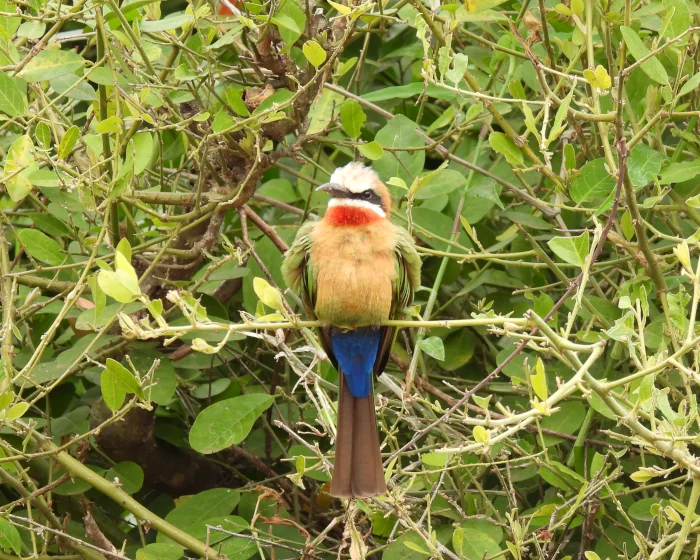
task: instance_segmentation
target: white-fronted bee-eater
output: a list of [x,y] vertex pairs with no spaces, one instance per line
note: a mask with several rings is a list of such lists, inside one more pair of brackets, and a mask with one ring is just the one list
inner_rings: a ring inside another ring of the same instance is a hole
[[335,170],[328,183],[317,188],[331,195],[324,219],[303,224],[286,256],[282,269],[287,285],[293,289],[303,302],[307,315],[325,323],[319,332],[320,342],[339,374],[340,391],[335,459],[330,491],[335,497],[356,498],[377,496],[387,492],[377,432],[372,378],[381,374],[388,360],[396,329],[380,325],[411,303],[415,291],[420,284],[421,261],[412,239],[406,230],[389,222],[391,198],[387,188],[371,168],[356,162]]

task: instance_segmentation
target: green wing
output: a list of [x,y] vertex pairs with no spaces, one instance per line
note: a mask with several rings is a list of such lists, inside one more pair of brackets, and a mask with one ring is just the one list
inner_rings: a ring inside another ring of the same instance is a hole
[[[312,234],[317,222],[305,222],[299,229],[294,242],[285,255],[282,267],[283,276],[286,283],[300,298],[304,307],[307,317],[311,320],[315,320],[316,285],[317,273],[311,263],[310,258],[312,239]],[[326,327],[318,329],[319,340],[324,350],[328,356],[333,366],[337,369],[338,365],[332,350],[330,339],[330,330]]]
[[314,313],[316,294],[316,275],[310,263],[310,257],[312,237],[311,235],[317,222],[305,222],[299,229],[294,242],[285,255],[282,267],[282,274],[287,285],[299,296],[310,319],[315,319]]
[[395,251],[395,257],[396,277],[393,287],[394,304],[392,317],[398,309],[406,307],[412,303],[414,294],[420,285],[421,277],[421,269],[422,263],[413,240],[407,231],[403,227],[396,226],[397,241]]
[[[394,255],[394,263],[396,275],[393,285],[393,291],[392,306],[390,316],[393,320],[401,310],[412,303],[414,294],[420,285],[421,275],[421,261],[413,240],[407,231],[403,227],[395,226],[397,238]],[[396,336],[397,329],[392,327],[383,327],[383,331],[374,368],[375,375],[380,375],[383,371],[390,356],[391,349]]]

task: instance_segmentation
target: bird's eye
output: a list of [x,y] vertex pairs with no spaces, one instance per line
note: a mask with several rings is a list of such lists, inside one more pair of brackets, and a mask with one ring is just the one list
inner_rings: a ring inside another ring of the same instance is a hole
[[363,199],[368,200],[370,199],[372,195],[372,191],[370,190],[366,190],[361,193],[361,197],[362,195]]

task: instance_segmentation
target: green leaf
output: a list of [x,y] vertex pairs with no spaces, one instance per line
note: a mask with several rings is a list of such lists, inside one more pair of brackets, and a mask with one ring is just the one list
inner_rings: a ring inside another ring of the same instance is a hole
[[608,90],[611,86],[611,79],[606,69],[602,65],[598,65],[595,70],[585,69],[583,73],[587,81],[594,87],[600,90]]
[[235,123],[234,119],[226,110],[222,108],[217,114],[214,118],[212,125],[212,131],[216,133],[226,130],[230,129]]
[[634,334],[634,316],[632,312],[628,311],[621,318],[617,319],[612,327],[604,331],[608,336],[614,340],[625,343],[629,341]]
[[356,145],[359,152],[365,157],[373,161],[380,160],[384,155],[384,150],[380,144],[376,141],[372,141],[367,143],[360,143]]
[[340,106],[343,102],[343,96],[326,88],[323,90],[321,95],[315,99],[309,112],[310,123],[307,133],[312,134],[321,132],[327,128],[331,123],[333,118],[337,118]]
[[408,540],[404,542],[404,545],[411,550],[415,552],[417,552],[421,554],[427,555],[431,554],[420,544],[416,543]]
[[[409,152],[403,151],[390,152],[385,150],[384,156],[374,164],[374,168],[383,180],[387,180],[394,176],[401,179],[408,185],[412,184],[414,179],[423,171],[425,159],[425,150],[418,150]],[[417,126],[415,122],[403,115],[397,114],[374,136],[376,141],[386,148],[422,148],[425,144],[424,139],[416,132]]]
[[167,543],[151,543],[136,551],[136,560],[179,560],[185,551],[178,545]]
[[456,53],[453,58],[453,67],[445,73],[445,78],[457,85],[462,80],[467,69],[469,60],[467,55],[460,53]]
[[305,13],[296,0],[282,0],[278,9],[271,19],[272,23],[276,25],[281,36],[284,41],[286,46],[282,49],[282,53],[288,52],[294,44],[301,36],[304,30],[306,23],[306,18]]
[[416,96],[425,92],[428,97],[444,100],[452,100],[455,94],[447,89],[431,84],[426,88],[424,82],[414,82],[405,85],[388,87],[361,95],[364,100],[374,103],[381,101],[405,99]]
[[177,377],[173,363],[169,358],[160,352],[154,349],[138,349],[140,350],[130,352],[130,357],[134,367],[141,375],[145,375],[151,368],[155,360],[159,360],[159,364],[153,373],[153,385],[150,389],[150,399],[157,404],[166,405],[173,398],[177,385]]
[[[576,433],[583,423],[586,413],[586,408],[579,401],[569,401],[556,404],[560,409],[559,411],[543,418],[540,422],[543,429],[549,429],[562,434],[572,434]],[[544,445],[548,447],[567,441],[564,438],[546,434],[543,437]]]
[[[223,556],[229,560],[247,560],[259,552],[256,542],[249,537],[233,536],[220,531],[208,529],[207,525],[214,527],[220,526],[227,531],[232,531],[239,534],[244,533],[249,534],[250,525],[244,518],[234,515],[229,515],[220,517],[211,517],[203,521],[199,521],[186,526],[182,529],[202,542],[207,542]],[[293,529],[290,533],[284,527],[284,533],[292,538],[300,534]],[[279,558],[290,558],[283,555],[275,555]],[[275,531],[275,535],[284,536]],[[262,500],[262,504],[267,503]],[[281,510],[282,514],[286,510]],[[295,541],[286,541],[296,543]]]
[[18,555],[21,553],[21,538],[19,532],[7,519],[0,517],[0,547],[7,553],[11,553],[13,552]]
[[[444,242],[438,240],[430,233],[445,238],[450,237],[454,220],[442,213],[426,208],[418,207],[413,209],[412,214],[414,223],[426,229],[429,233],[424,233],[420,231],[415,232],[431,247],[440,250],[444,250]],[[459,239],[459,243],[467,247],[471,246],[466,234],[462,233]]]
[[536,396],[543,401],[548,398],[547,382],[544,364],[541,358],[538,357],[535,368],[535,374],[530,374],[530,382]]
[[[354,99],[347,99],[343,103],[340,110],[341,122],[342,126],[345,131],[353,140],[357,140],[360,135],[362,127],[367,118],[359,102]],[[379,159],[377,158],[368,158],[371,159]]]
[[669,293],[667,297],[668,298],[669,316],[673,325],[684,331],[688,328],[687,308],[691,298],[690,294],[686,293],[684,288],[681,285],[677,293]]
[[580,203],[608,196],[615,188],[615,180],[605,167],[606,163],[604,157],[587,162],[581,169],[579,174],[573,182],[570,189],[570,193],[572,198],[575,202]]
[[[453,535],[453,544],[459,557],[465,560],[483,560],[483,558],[497,555],[501,552],[500,543],[503,537],[503,532],[501,528],[484,519],[469,519],[461,524],[459,529],[463,533],[455,540],[456,529]],[[457,546],[461,539],[461,548]]]
[[588,232],[584,232],[577,237],[555,237],[549,240],[547,244],[554,253],[565,262],[576,266],[583,267],[589,250],[589,236]]
[[137,492],[142,488],[144,480],[144,473],[141,467],[136,463],[129,461],[124,461],[116,464],[105,473],[105,478],[111,482],[115,482],[117,478],[122,490],[128,494],[133,494]]
[[484,10],[476,13],[463,10],[458,10],[457,12],[458,20],[465,22],[504,22],[508,21],[503,13],[493,10]]
[[[651,513],[651,509],[663,503],[662,502],[661,498],[642,498],[630,505],[628,509],[628,515],[633,519],[641,521],[652,521],[655,517],[655,515]],[[651,479],[650,475],[647,479]]]
[[[382,555],[382,560],[427,560],[431,557],[430,553],[424,550],[426,546],[425,541],[419,533],[409,530],[387,546]],[[453,532],[450,527],[449,536]],[[406,544],[411,542],[411,545]]]
[[600,397],[597,393],[591,393],[588,397],[588,401],[591,407],[597,412],[603,416],[609,419],[613,420],[617,420],[617,416],[615,414]]
[[35,129],[35,136],[37,140],[43,149],[49,149],[52,144],[52,136],[50,127],[43,121],[38,123]]
[[114,74],[110,68],[100,67],[92,68],[87,76],[88,80],[96,84],[113,88],[115,79],[116,79],[118,85],[123,87],[128,85],[128,82],[123,75],[116,72]]
[[474,438],[477,443],[488,443],[490,438],[490,434],[488,430],[487,430],[482,426],[478,425],[473,428],[473,434]]
[[131,249],[127,239],[123,238],[119,243],[115,255],[115,272],[108,270],[100,270],[98,277],[98,283],[101,289],[108,295],[122,303],[128,303],[132,301],[134,297],[140,293],[140,289],[137,275],[134,269],[130,263],[131,253]]
[[515,223],[538,230],[548,230],[552,229],[552,225],[541,218],[526,212],[521,212],[509,210],[501,213],[501,215],[511,220]]
[[[177,506],[166,515],[165,521],[180,529],[184,529],[197,523],[204,522],[210,519],[226,516],[231,513],[240,501],[240,492],[227,488],[214,488],[199,493],[186,499],[180,501]],[[158,542],[167,540],[158,535]]]
[[467,199],[481,198],[486,199],[494,203],[502,210],[505,208],[498,194],[496,184],[491,180],[482,180],[472,185],[467,194]]
[[29,403],[25,402],[18,402],[11,407],[7,412],[6,419],[10,421],[16,420],[20,418],[26,413],[29,408]]
[[34,82],[45,81],[74,72],[84,66],[85,60],[78,54],[71,50],[64,50],[46,49],[41,51],[38,55],[31,59],[18,76],[28,82]]
[[106,368],[102,373],[100,379],[100,385],[103,398],[108,407],[113,411],[118,410],[122,405],[126,397],[127,393],[133,393],[143,399],[143,393],[139,384],[133,374],[118,362],[108,358],[106,362]]
[[135,272],[133,268],[130,264],[131,258],[131,247],[127,238],[122,238],[117,245],[117,252],[115,255],[115,268],[118,270],[125,270],[135,276]]
[[248,394],[217,402],[199,413],[188,436],[192,448],[201,453],[208,454],[217,452],[239,443],[245,439],[259,416],[272,405],[275,397],[265,394]]
[[249,116],[250,114],[249,110],[245,104],[242,96],[243,92],[243,87],[237,84],[231,84],[226,91],[226,100],[230,108],[239,116]]
[[254,290],[259,299],[267,306],[277,310],[283,310],[284,308],[282,298],[278,290],[269,284],[266,280],[261,277],[254,277],[253,282]]
[[414,198],[420,200],[429,199],[449,193],[464,186],[466,179],[464,175],[457,171],[452,169],[440,169],[434,172],[430,172],[423,182],[419,177],[420,185],[414,194]]
[[681,88],[678,94],[678,97],[681,97],[697,90],[700,85],[700,72],[698,72],[687,81]]
[[441,361],[445,359],[445,352],[444,345],[442,339],[436,336],[431,337],[427,338],[420,341],[419,345],[422,351],[437,360]]
[[60,143],[58,151],[58,157],[65,160],[71,153],[80,135],[80,130],[78,126],[73,125],[66,131]]
[[46,23],[39,21],[28,21],[24,23],[18,28],[17,33],[17,37],[24,37],[28,39],[37,39],[41,38],[44,34],[46,29]]
[[64,260],[65,256],[59,243],[39,230],[33,229],[23,229],[19,231],[18,235],[28,254],[33,258],[51,266],[60,265]]
[[148,33],[154,33],[166,31],[171,31],[185,26],[194,21],[193,15],[185,13],[179,13],[175,14],[171,14],[160,20],[146,21],[141,22],[141,30]]
[[627,163],[629,176],[632,183],[636,188],[642,188],[654,180],[658,175],[665,157],[663,154],[649,147],[642,143],[637,143],[631,150]]
[[121,131],[123,127],[123,120],[119,117],[114,115],[99,122],[95,127],[95,131],[100,134],[113,133],[117,133]]
[[134,136],[130,143],[133,155],[134,167],[133,172],[135,176],[140,175],[148,166],[152,158],[154,146],[153,135],[147,131],[138,133]]
[[4,72],[0,72],[0,110],[11,117],[17,117],[22,115],[27,111],[26,83],[19,79],[9,76]]
[[462,528],[458,527],[454,531],[452,539],[453,548],[461,554],[463,548],[464,538],[464,532]]
[[459,332],[449,335],[444,342],[444,347],[445,357],[439,367],[447,371],[454,371],[467,364],[473,357],[476,346],[476,337],[472,331],[468,329],[460,329]]
[[98,274],[98,283],[103,292],[117,301],[121,303],[130,303],[136,295],[140,293],[140,289],[137,282],[135,287],[131,277],[122,271],[121,274],[119,271],[115,272],[107,270],[100,270]]
[[325,61],[327,57],[327,53],[318,42],[311,40],[306,42],[305,42],[302,48],[304,54],[308,61],[315,67],[321,66]]
[[674,183],[680,183],[694,179],[698,175],[700,175],[700,158],[690,161],[671,163],[663,168],[660,172],[660,176],[659,183],[662,185],[668,185]]
[[58,94],[63,95],[70,99],[75,99],[81,101],[86,101],[90,102],[96,100],[96,93],[92,86],[80,77],[71,73],[50,79],[50,85]]
[[[691,4],[685,0],[665,0],[663,3],[667,10],[667,15],[672,11],[673,13],[665,32],[661,34],[663,40],[674,38],[686,31],[693,25],[689,8]],[[687,34],[683,40],[674,44],[676,48],[690,40],[691,35]],[[651,5],[656,5],[656,3],[651,3]],[[696,6],[696,4],[691,5]]]
[[520,148],[516,146],[512,139],[511,139],[501,132],[492,132],[489,136],[489,144],[493,150],[503,155],[511,165],[523,165],[523,156]]
[[31,138],[25,134],[14,141],[9,150],[5,161],[4,172],[6,176],[11,175],[13,176],[5,181],[6,187],[9,195],[14,202],[20,202],[32,189],[32,183],[30,177],[32,171],[31,167],[35,160],[33,153],[34,147]]
[[[630,53],[634,59],[638,61],[648,55],[650,51],[644,44],[635,31],[629,27],[621,26],[620,30]],[[660,61],[654,56],[642,62],[641,68],[651,79],[663,85],[667,85],[669,81],[667,73]]]
[[546,145],[549,146],[553,141],[557,139],[566,128],[566,120],[568,109],[573,97],[574,89],[572,88],[567,96],[558,108],[556,115],[549,134],[546,140]]
[[[430,135],[435,131],[448,125],[453,122],[454,118],[455,111],[455,107],[453,105],[449,105],[441,115],[436,119],[430,125],[426,131],[426,134]],[[474,107],[474,104],[470,108]],[[469,118],[467,115],[467,121]]]
[[578,489],[585,481],[581,476],[562,464],[555,461],[550,461],[550,468],[542,467],[536,472],[548,483],[565,491],[574,490]]
[[15,397],[14,393],[10,392],[6,392],[0,395],[0,411],[4,410],[4,409],[8,408],[13,401]]

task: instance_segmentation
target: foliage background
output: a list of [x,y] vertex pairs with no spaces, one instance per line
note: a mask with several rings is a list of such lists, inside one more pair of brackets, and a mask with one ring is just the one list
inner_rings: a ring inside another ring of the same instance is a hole
[[[692,1],[468,0],[459,4],[405,0],[351,4],[288,0],[220,5],[205,2],[0,0],[0,83],[2,371],[0,378],[0,557],[173,559],[182,557],[357,558],[665,558],[696,557],[698,549],[698,327],[700,214],[698,5]],[[344,504],[325,495],[333,453],[335,374],[316,347],[312,323],[298,321],[298,299],[283,286],[279,264],[301,221],[321,216],[327,199],[313,190],[336,167],[357,158],[367,160],[391,186],[396,204],[392,219],[412,230],[424,258],[423,287],[386,371],[377,383],[378,415],[390,490],[387,498]]]

